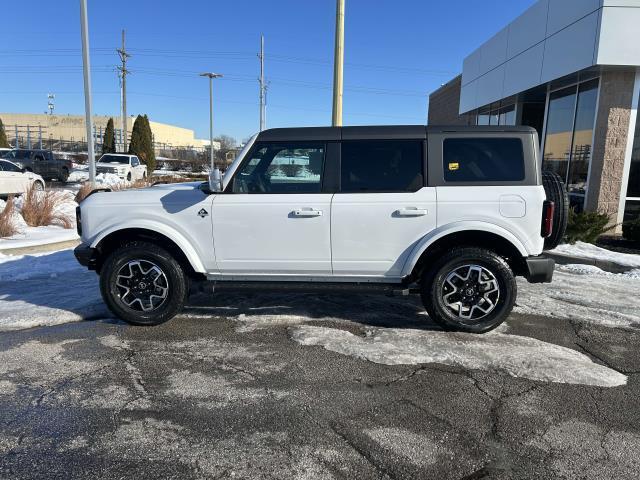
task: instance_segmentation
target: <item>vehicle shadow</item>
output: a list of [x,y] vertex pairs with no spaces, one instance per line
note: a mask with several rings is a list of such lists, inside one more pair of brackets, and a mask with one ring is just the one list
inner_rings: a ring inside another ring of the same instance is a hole
[[192,296],[184,312],[188,316],[207,316],[237,319],[240,325],[253,320],[266,323],[300,319],[300,323],[307,322],[351,322],[374,327],[432,330],[442,330],[427,315],[417,295],[402,297],[365,293],[346,293],[254,292],[224,290],[213,295],[197,294]]
[[[418,296],[400,297],[366,293],[324,293],[239,291],[225,290],[210,294],[194,294],[190,298],[184,312],[186,316],[250,320],[265,320],[268,324],[270,316],[277,324],[279,318],[298,320],[302,322],[349,322],[378,327],[422,329],[440,329],[426,314]],[[0,300],[2,316],[9,316],[8,322],[35,322],[41,324],[83,320],[115,319],[104,304],[99,291],[98,275],[79,266],[71,250],[64,250],[45,255],[37,256],[27,255],[6,261],[0,266]]]

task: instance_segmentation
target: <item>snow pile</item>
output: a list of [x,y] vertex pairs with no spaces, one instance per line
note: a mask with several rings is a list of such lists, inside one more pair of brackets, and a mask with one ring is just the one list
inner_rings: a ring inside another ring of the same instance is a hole
[[74,183],[88,181],[89,179],[89,173],[87,168],[76,168],[74,167],[70,173],[66,183]]
[[101,173],[95,176],[96,183],[101,185],[102,187],[117,186],[124,184],[126,181],[121,179],[118,175],[111,173]]
[[574,350],[527,337],[498,333],[492,333],[480,336],[472,334],[400,329],[376,329],[368,331],[364,338],[340,329],[303,325],[291,328],[291,339],[303,345],[318,345],[328,350],[385,365],[436,363],[467,368],[503,372],[515,377],[527,378],[531,380],[610,387],[625,385],[627,381],[626,376],[609,368],[595,363],[587,356]]
[[609,273],[591,265],[558,265],[551,284],[528,284],[523,278],[518,278],[518,295],[514,311],[518,313],[539,315],[566,320],[574,320],[582,322],[589,322],[611,327],[623,327],[640,326],[640,269],[622,274]]
[[0,254],[0,316],[0,331],[21,329],[39,326],[46,326],[78,321],[89,318],[110,318],[109,314],[101,299],[96,275],[80,266],[74,258],[72,250],[63,250],[58,252],[18,256],[9,256]]
[[591,244],[579,241],[574,244],[563,244],[552,250],[549,253],[564,255],[587,259],[612,262],[624,266],[635,268],[640,268],[640,255],[632,254],[628,254],[611,251]]
[[[64,190],[56,194],[60,196],[60,202],[56,208],[56,212],[65,216],[72,220],[72,228],[66,229],[57,225],[53,225],[37,227],[31,227],[27,225],[20,213],[24,203],[24,197],[20,196],[15,199],[15,211],[13,217],[14,224],[18,228],[18,232],[15,236],[0,239],[0,249],[22,248],[74,240],[79,238],[75,229],[75,209],[77,206],[74,193],[68,190]],[[4,209],[6,203],[0,199],[0,211]],[[43,193],[35,192],[35,196]]]

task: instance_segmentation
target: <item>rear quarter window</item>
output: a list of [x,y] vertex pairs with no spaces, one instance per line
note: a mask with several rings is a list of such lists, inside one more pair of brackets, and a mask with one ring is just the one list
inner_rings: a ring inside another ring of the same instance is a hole
[[518,138],[450,138],[443,141],[443,169],[445,182],[500,182],[521,181],[525,179],[525,167],[523,145],[522,140]]

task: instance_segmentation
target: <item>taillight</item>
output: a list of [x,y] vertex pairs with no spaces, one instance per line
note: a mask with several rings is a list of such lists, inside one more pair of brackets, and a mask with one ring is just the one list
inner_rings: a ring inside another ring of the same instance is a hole
[[555,208],[554,202],[546,200],[543,205],[543,213],[541,231],[541,236],[544,238],[548,238],[552,234],[553,230],[553,220]]

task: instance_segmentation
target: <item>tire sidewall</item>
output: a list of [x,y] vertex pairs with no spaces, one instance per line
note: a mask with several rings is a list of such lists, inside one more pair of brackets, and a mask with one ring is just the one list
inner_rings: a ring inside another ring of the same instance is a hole
[[[514,305],[517,293],[517,286],[514,276],[507,264],[496,255],[488,252],[480,254],[465,254],[451,258],[444,258],[430,278],[431,282],[427,289],[428,294],[424,304],[430,304],[429,313],[433,315],[433,319],[446,329],[474,333],[485,333],[499,326],[508,316]],[[493,274],[497,281],[500,289],[498,303],[495,309],[487,316],[478,321],[465,321],[457,317],[445,304],[442,293],[445,279],[455,269],[468,264],[478,265],[487,269]]]
[[[104,263],[100,276],[100,287],[103,298],[108,307],[115,315],[131,324],[145,326],[158,325],[171,319],[180,311],[186,299],[188,288],[185,276],[180,266],[169,253],[159,248],[150,249],[137,246],[125,246],[113,252]],[[135,259],[146,260],[156,264],[166,276],[169,290],[168,296],[164,303],[156,310],[149,312],[138,311],[126,307],[119,299],[119,293],[115,284],[119,270],[130,261]]]

